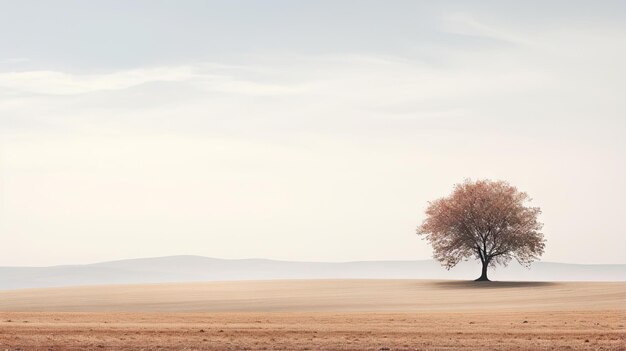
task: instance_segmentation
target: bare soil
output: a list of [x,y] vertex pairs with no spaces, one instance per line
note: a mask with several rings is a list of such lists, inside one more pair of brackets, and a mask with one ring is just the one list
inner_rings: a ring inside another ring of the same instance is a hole
[[401,280],[322,280],[306,281],[226,282],[17,290],[0,292],[0,346],[0,350],[323,350],[455,350],[460,349],[489,350],[626,350],[626,283],[486,283]]

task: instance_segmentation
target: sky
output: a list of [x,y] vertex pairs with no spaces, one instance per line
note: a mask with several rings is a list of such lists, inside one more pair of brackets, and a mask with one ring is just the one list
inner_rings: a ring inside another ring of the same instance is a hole
[[415,234],[428,202],[449,194],[455,184],[467,178],[505,180],[532,196],[532,205],[541,207],[547,246],[542,260],[571,263],[625,263],[626,235],[626,3],[619,1],[232,1],[0,1],[0,266],[90,263],[116,259],[187,254],[226,258],[262,258],[308,261],[395,260],[429,259],[431,248]]

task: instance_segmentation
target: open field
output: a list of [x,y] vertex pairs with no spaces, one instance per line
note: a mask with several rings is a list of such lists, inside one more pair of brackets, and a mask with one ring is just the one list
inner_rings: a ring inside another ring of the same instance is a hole
[[0,349],[44,350],[103,349],[145,350],[168,349],[283,349],[398,350],[494,349],[505,350],[546,349],[590,349],[625,350],[626,298],[626,283],[487,283],[404,280],[338,280],[296,281],[269,281],[60,288],[5,291],[0,292]]

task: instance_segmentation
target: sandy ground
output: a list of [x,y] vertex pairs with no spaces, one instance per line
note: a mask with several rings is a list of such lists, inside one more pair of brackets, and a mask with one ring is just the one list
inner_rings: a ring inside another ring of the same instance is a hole
[[274,281],[144,285],[17,290],[0,292],[0,350],[77,350],[86,349],[109,350],[156,350],[160,349],[199,350],[281,349],[286,350],[442,350],[465,349],[529,350],[544,349],[571,350],[626,350],[626,283],[488,283],[400,280],[320,280],[316,281]]

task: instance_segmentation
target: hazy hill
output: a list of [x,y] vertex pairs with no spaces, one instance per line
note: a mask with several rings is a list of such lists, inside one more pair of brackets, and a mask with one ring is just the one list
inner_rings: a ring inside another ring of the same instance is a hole
[[[179,282],[230,280],[301,279],[340,278],[405,279],[472,279],[479,275],[479,264],[466,261],[448,272],[433,260],[405,261],[367,261],[331,263],[321,262],[297,262],[260,259],[241,259],[237,260],[209,258],[198,256],[170,256],[165,257],[134,259],[79,265],[69,265],[45,267],[0,267],[0,289],[10,289],[80,285]],[[536,262],[530,270],[513,263],[507,268],[501,267],[489,274],[492,279],[503,280],[548,281],[626,281],[626,264],[602,265],[589,265]]]

